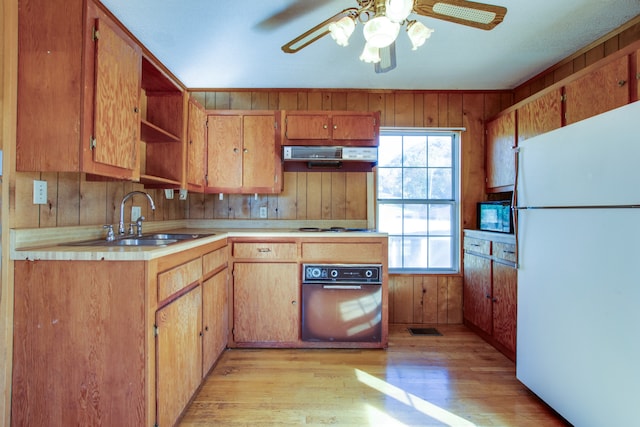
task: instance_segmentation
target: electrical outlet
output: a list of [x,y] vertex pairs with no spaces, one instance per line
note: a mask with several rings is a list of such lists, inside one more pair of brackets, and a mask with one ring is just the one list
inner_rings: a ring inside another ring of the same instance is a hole
[[259,217],[262,218],[267,218],[267,207],[262,206],[262,207],[259,208]]
[[131,222],[133,222],[137,221],[137,219],[141,217],[141,207],[137,206],[132,206],[131,211]]
[[33,180],[33,204],[47,204],[47,181]]

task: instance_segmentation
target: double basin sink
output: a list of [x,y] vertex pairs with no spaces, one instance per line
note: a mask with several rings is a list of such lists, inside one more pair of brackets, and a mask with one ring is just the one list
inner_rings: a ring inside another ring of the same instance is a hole
[[107,246],[111,247],[118,246],[164,246],[189,240],[193,240],[214,235],[214,233],[155,233],[153,234],[147,234],[140,236],[135,236],[129,235],[122,237],[117,237],[114,241],[109,241],[105,239],[101,239],[86,241],[67,243],[63,245],[72,246]]

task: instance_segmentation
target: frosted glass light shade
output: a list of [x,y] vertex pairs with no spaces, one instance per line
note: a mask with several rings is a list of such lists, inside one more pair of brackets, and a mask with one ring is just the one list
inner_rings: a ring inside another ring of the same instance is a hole
[[364,26],[363,32],[367,43],[374,47],[381,48],[389,46],[396,38],[400,28],[400,24],[392,21],[385,16],[377,16],[367,22]]
[[408,25],[407,29],[407,33],[410,40],[412,44],[412,50],[417,50],[418,47],[422,46],[425,42],[430,37],[434,30],[427,27],[421,23],[417,21],[413,21]]
[[330,24],[329,24],[328,28],[330,32],[331,36],[336,42],[339,46],[348,46],[349,38],[353,32],[355,28],[355,20],[347,15],[339,20]]
[[386,15],[391,21],[395,22],[400,23],[406,19],[413,10],[413,0],[386,0],[385,3],[386,11]]
[[369,43],[366,43],[363,51],[360,56],[360,60],[364,62],[371,63],[377,63],[381,61],[380,53],[379,52],[379,48],[374,46]]

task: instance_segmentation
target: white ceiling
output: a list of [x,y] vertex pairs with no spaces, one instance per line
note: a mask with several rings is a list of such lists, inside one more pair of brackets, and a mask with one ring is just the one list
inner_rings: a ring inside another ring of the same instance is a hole
[[[285,43],[345,8],[358,6],[354,0],[101,0],[145,46],[189,88],[337,88],[388,89],[511,89],[635,17],[640,14],[640,0],[497,0],[488,2],[506,7],[508,11],[503,22],[490,32],[416,15],[411,16],[436,31],[418,51],[412,51],[408,40],[402,30],[397,43],[397,68],[385,74],[376,74],[371,64],[362,63],[358,58],[364,45],[361,24],[356,28],[348,47],[339,47],[329,35],[294,54],[285,54],[280,48]],[[267,20],[295,4],[307,10],[276,26],[268,25]]]

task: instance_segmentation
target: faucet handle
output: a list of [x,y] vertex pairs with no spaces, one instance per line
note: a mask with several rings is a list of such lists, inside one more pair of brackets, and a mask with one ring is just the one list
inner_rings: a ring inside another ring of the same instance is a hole
[[142,236],[143,232],[142,233],[143,228],[142,227],[142,223],[145,219],[145,217],[144,216],[140,216],[136,221],[137,231],[137,236]]
[[107,229],[107,233],[106,240],[109,241],[113,241],[115,240],[115,236],[113,226],[112,224],[106,224],[108,225],[104,225],[103,228]]

